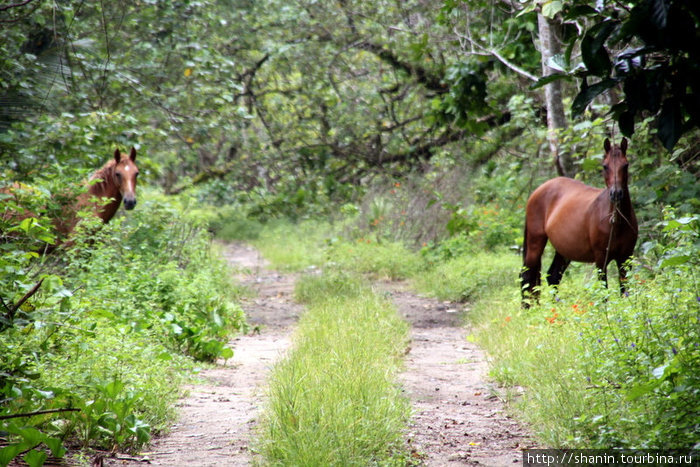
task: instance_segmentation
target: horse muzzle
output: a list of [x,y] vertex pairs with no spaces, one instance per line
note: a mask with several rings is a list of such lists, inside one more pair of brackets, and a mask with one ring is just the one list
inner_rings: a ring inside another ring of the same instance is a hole
[[624,196],[624,190],[617,188],[611,188],[610,191],[609,195],[610,197],[610,201],[614,204],[619,204],[622,200]]
[[125,198],[124,201],[124,206],[126,210],[133,210],[137,203],[137,201],[135,197],[130,197],[132,198]]

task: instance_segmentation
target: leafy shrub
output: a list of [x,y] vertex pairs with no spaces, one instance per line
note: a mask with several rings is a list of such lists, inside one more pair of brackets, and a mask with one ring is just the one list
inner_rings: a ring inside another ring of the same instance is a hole
[[615,287],[603,288],[590,265],[573,265],[557,291],[544,286],[540,304],[528,310],[520,309],[518,287],[506,285],[475,304],[472,319],[479,330],[476,337],[495,359],[491,374],[505,385],[527,388],[520,401],[523,416],[535,427],[549,446],[600,448],[612,446],[635,448],[697,448],[699,442],[700,384],[696,368],[700,359],[700,285],[698,278],[697,241],[698,222],[694,217],[676,219],[671,216],[662,222],[663,229],[658,241],[646,248],[658,258],[653,268],[637,260],[633,265],[626,296],[620,296]]
[[217,238],[228,241],[241,240],[256,240],[259,236],[262,229],[262,224],[258,221],[247,216],[244,208],[236,205],[218,209],[209,221],[209,228]]
[[[49,448],[55,456],[63,453],[63,444],[111,449],[137,449],[173,415],[170,404],[178,395],[178,383],[184,379],[179,372],[194,366],[182,353],[206,362],[233,355],[226,345],[228,332],[246,328],[243,310],[233,301],[236,295],[224,262],[214,256],[202,217],[184,215],[189,202],[172,203],[154,193],[143,194],[138,209],[103,226],[85,220],[76,231],[71,248],[62,248],[59,254],[44,258],[26,248],[34,240],[32,223],[20,239],[1,245],[8,254],[1,257],[6,267],[0,272],[3,303],[0,348],[0,415],[24,415],[0,422],[0,436],[8,443],[0,452],[0,466],[23,452],[25,461],[41,466]],[[15,311],[14,303],[41,279],[39,290]]]

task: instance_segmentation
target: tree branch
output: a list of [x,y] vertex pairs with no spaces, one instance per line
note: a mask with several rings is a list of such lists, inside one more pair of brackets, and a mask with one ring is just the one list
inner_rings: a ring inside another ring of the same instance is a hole
[[24,6],[34,1],[35,0],[26,0],[21,2],[0,7],[0,11],[5,11],[13,8],[20,7]]
[[40,415],[57,413],[66,412],[76,412],[81,410],[77,408],[65,408],[63,409],[56,409],[44,410],[26,413],[22,414],[18,414],[4,415],[0,416],[0,420],[5,420],[15,418],[19,418],[30,417]]
[[361,41],[354,44],[355,48],[367,51],[373,54],[396,69],[401,70],[416,78],[416,80],[430,90],[440,93],[444,93],[448,91],[448,86],[442,80],[442,76],[438,76],[432,73],[421,66],[412,64],[406,61],[401,60],[396,54],[380,45],[367,41]]

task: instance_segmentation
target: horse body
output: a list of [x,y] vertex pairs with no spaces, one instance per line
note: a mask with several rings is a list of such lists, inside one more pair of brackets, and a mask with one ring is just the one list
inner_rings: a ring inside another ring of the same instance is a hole
[[603,163],[607,188],[603,189],[591,187],[576,180],[560,177],[545,182],[532,193],[527,203],[523,255],[524,270],[521,274],[524,299],[527,294],[537,295],[536,287],[540,284],[541,257],[548,239],[555,249],[555,256],[547,275],[547,283],[556,286],[571,261],[595,263],[602,280],[606,281],[606,270],[609,263],[615,259],[620,275],[620,288],[623,293],[626,274],[625,262],[632,256],[638,233],[638,228],[627,185],[627,161],[626,156],[627,142],[624,138],[620,146],[614,146],[606,139],[604,146],[606,153]]

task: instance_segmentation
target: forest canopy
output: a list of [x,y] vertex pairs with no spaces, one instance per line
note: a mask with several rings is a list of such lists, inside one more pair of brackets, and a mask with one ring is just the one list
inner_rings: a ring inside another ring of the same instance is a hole
[[[522,125],[508,125],[519,102],[525,102],[531,123],[548,129],[549,151],[560,174],[573,175],[580,170],[576,145],[568,148],[559,135],[572,125],[598,116],[605,118],[605,133],[631,135],[639,125],[649,125],[670,152],[684,134],[693,141],[697,137],[698,113],[698,8],[691,1],[649,0],[625,2],[547,1],[457,1],[429,2],[203,1],[52,2],[37,0],[2,5],[0,19],[4,39],[0,49],[0,155],[3,169],[14,179],[29,177],[40,163],[94,166],[111,145],[147,147],[150,178],[172,194],[198,184],[232,200],[241,192],[316,198],[319,193],[338,200],[349,195],[359,183],[380,174],[399,175],[422,169],[437,155],[462,159],[485,135],[510,141],[523,135]],[[693,159],[685,144],[676,160]],[[479,164],[490,159],[495,150],[478,155]]]

